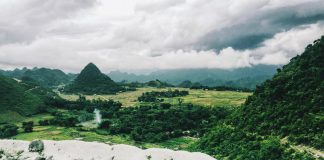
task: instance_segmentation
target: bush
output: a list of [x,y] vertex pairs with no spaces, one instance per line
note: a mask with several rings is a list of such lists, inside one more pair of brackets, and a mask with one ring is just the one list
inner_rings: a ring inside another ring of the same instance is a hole
[[43,152],[44,148],[44,143],[40,140],[36,140],[32,141],[29,145],[29,152],[36,152],[40,153]]
[[24,130],[24,132],[33,132],[33,130],[34,122],[32,121],[27,121],[29,122],[24,122],[22,123],[22,127]]
[[49,125],[49,120],[39,120],[38,123],[40,126],[45,126]]
[[109,120],[105,120],[101,122],[99,126],[100,129],[108,129],[110,127],[111,123]]
[[1,127],[0,128],[0,138],[5,138],[10,137],[16,135],[17,135],[17,133],[18,127],[15,125],[11,124],[7,124]]

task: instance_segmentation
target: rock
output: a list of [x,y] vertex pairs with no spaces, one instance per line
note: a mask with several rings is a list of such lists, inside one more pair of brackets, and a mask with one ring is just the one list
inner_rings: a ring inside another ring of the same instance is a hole
[[[22,156],[30,158],[27,160],[34,160],[38,157],[43,157],[47,160],[110,160],[149,160],[147,159],[156,160],[215,160],[214,158],[205,154],[197,152],[178,151],[174,151],[169,149],[155,148],[151,148],[143,150],[137,147],[123,144],[118,144],[110,146],[104,143],[94,142],[86,142],[73,140],[57,141],[47,140],[32,142],[36,145],[31,145],[32,143],[26,141],[14,140],[0,140],[0,148],[6,151],[7,150],[11,152],[16,152],[20,150],[26,150],[30,146],[34,152],[24,152]],[[34,147],[40,145],[42,141],[44,146],[42,153],[35,152]]]
[[44,143],[40,140],[36,140],[32,141],[29,145],[29,152],[36,152],[40,153],[43,152],[44,148]]

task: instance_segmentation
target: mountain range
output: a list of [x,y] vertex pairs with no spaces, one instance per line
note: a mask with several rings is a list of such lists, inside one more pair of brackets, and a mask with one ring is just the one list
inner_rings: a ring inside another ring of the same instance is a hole
[[267,79],[271,78],[276,72],[277,68],[279,68],[282,66],[268,65],[256,65],[254,66],[229,70],[223,69],[186,69],[164,70],[157,71],[146,75],[139,75],[117,71],[113,71],[108,74],[113,80],[118,82],[123,81],[136,82],[145,82],[157,79],[174,85],[178,85],[184,81],[190,81],[194,83],[199,83],[206,86],[227,86],[234,87],[247,88],[254,89],[256,85],[259,85]]

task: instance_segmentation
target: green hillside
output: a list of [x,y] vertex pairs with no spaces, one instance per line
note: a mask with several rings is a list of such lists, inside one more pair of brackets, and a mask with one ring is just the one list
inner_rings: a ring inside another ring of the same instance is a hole
[[38,68],[40,69],[32,70],[27,70],[24,74],[23,76],[25,77],[29,77],[31,78],[41,85],[47,87],[57,86],[61,84],[65,84],[69,82],[70,80],[69,76],[67,75],[63,72],[60,70],[56,69]]
[[278,72],[272,79],[267,81],[257,88],[254,94],[248,98],[239,115],[238,125],[243,128],[243,127],[250,131],[255,131],[262,135],[277,134],[283,136],[289,136],[289,139],[296,142],[305,144],[324,149],[324,94],[324,37],[321,38],[323,39],[315,41],[313,45],[308,46],[303,54],[292,59],[288,65],[284,66],[282,70],[278,70]]
[[[37,88],[32,88],[26,84],[22,83],[20,83],[12,79],[1,76],[0,77],[0,108],[1,112],[0,117],[0,123],[6,122],[8,120],[8,116],[17,116],[16,119],[20,116],[24,116],[34,114],[40,111],[42,109],[40,108],[44,106],[44,100],[41,94],[44,94],[42,95],[48,94],[41,91]],[[10,118],[14,118],[16,117],[12,117]]]
[[65,88],[64,91],[70,93],[94,94],[113,94],[123,90],[123,88],[121,87],[112,80],[106,75],[102,73],[101,72],[93,63],[89,63],[81,72],[78,76],[74,81],[74,82]]
[[248,97],[244,105],[233,114],[232,118],[218,125],[202,138],[199,144],[199,148],[221,159],[313,159],[305,154],[298,153],[288,147],[291,145],[295,146],[301,144],[307,146],[306,148],[312,147],[323,150],[324,144],[324,94],[324,35],[320,40],[316,40],[313,45],[308,45],[303,54],[292,59],[289,64],[285,65],[282,69],[278,69],[278,73],[271,79],[258,86],[252,96]]
[[35,68],[31,69],[24,68],[22,69],[17,69],[10,71],[6,71],[0,70],[0,74],[7,77],[21,79],[31,79],[40,85],[44,87],[54,87],[62,84],[66,84],[73,80],[76,76],[72,74],[66,74],[62,71],[58,69],[39,68]]

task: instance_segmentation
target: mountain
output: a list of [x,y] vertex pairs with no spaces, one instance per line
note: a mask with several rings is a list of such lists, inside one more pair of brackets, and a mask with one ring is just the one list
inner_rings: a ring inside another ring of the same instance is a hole
[[227,86],[245,88],[249,88],[254,89],[256,85],[260,84],[267,79],[271,78],[276,72],[276,69],[281,66],[265,65],[256,65],[254,66],[230,70],[222,69],[184,69],[166,70],[162,70],[151,73],[147,75],[139,75],[114,71],[108,74],[112,79],[119,82],[124,80],[132,82],[145,82],[156,79],[175,85],[177,85],[183,82],[188,80],[194,83],[197,82],[203,85],[208,86]]
[[[289,64],[282,67],[271,79],[266,81],[256,88],[253,94],[247,98],[245,104],[234,112],[231,118],[224,122],[221,122],[200,140],[198,147],[210,154],[215,155],[220,159],[275,159],[279,160],[284,159],[298,159],[302,160],[313,159],[308,153],[299,153],[299,150],[305,150],[311,153],[323,154],[319,151],[314,151],[314,147],[320,150],[324,149],[324,80],[324,36],[319,40],[314,41],[313,45],[308,45],[303,54],[291,59]],[[295,146],[302,143],[303,148]]]
[[25,67],[21,69],[18,69],[18,68],[11,71],[0,70],[0,75],[1,75],[13,78],[21,78],[28,69]]
[[22,69],[16,69],[12,71],[6,71],[0,70],[0,74],[8,77],[20,79],[26,78],[30,78],[34,81],[40,85],[44,87],[52,87],[57,86],[62,84],[66,84],[73,80],[76,77],[72,74],[66,74],[62,71],[57,69],[39,68],[35,68],[31,69],[24,68]]
[[81,72],[73,82],[73,83],[67,86],[64,90],[66,92],[73,93],[94,94],[113,94],[120,91],[123,91],[123,88],[121,87],[112,80],[106,75],[102,73],[101,72],[97,67],[97,66],[92,63],[89,63]]
[[28,83],[28,84],[23,81],[19,82],[13,79],[2,76],[0,76],[0,111],[1,109],[0,118],[0,123],[17,120],[19,117],[31,115],[39,112],[43,110],[45,97],[51,93],[42,89],[38,86],[34,86]]
[[31,70],[27,70],[23,75],[23,77],[30,77],[41,85],[47,87],[57,86],[63,84],[69,83],[70,79],[71,78],[62,71],[57,69],[53,69],[41,68],[39,69]]

